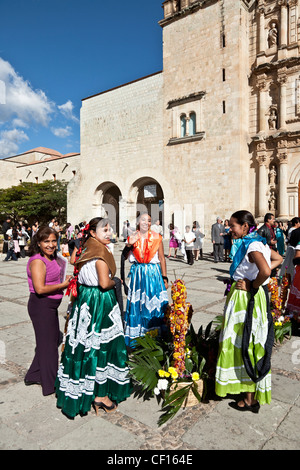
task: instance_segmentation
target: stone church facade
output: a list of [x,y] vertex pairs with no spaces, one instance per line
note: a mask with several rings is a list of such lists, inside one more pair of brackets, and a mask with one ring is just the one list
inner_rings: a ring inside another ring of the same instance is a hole
[[108,214],[120,234],[125,219],[135,224],[137,214],[145,209],[150,211],[153,219],[160,218],[167,235],[170,221],[182,230],[197,219],[209,238],[211,224],[215,222],[217,216],[228,218],[234,210],[249,209],[260,222],[266,212],[270,211],[284,221],[300,214],[299,182],[300,175],[300,0],[167,0],[162,3],[163,70],[119,87],[83,99],[80,120],[81,155],[25,157],[31,159],[20,167],[19,158],[0,163],[7,166],[18,181],[33,178],[37,182],[52,175],[68,180],[68,221],[75,223],[97,216]]
[[260,0],[256,1],[236,0],[166,0],[163,4],[163,17],[160,23],[163,33],[163,71],[114,89],[83,99],[81,113],[81,148],[80,169],[69,184],[69,219],[75,222],[105,213],[114,219],[117,229],[127,219],[133,222],[137,214],[147,207],[151,212],[153,218],[160,217],[166,231],[169,223],[174,222],[181,230],[196,219],[208,232],[217,215],[227,219],[233,211],[243,208],[251,210],[260,221],[268,210],[284,221],[299,214],[300,144],[300,13],[298,0]]

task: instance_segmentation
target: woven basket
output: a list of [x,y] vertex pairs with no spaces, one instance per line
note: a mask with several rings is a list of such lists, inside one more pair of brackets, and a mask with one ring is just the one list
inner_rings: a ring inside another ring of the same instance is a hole
[[[194,406],[198,404],[199,402],[194,393],[190,390],[187,396],[182,405],[184,408]],[[170,390],[171,393],[183,388],[184,387],[191,384],[191,382],[179,382],[171,385]],[[194,382],[197,386],[198,392],[200,396],[202,396],[204,387],[202,378],[197,381]]]

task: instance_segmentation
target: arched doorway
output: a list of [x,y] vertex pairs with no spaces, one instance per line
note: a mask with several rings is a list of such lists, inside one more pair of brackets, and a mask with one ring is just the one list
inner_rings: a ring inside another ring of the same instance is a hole
[[94,212],[98,216],[107,217],[111,220],[114,230],[119,238],[119,216],[119,202],[121,198],[121,192],[117,185],[112,182],[105,182],[100,184],[97,188],[95,192],[96,200],[94,204]]
[[163,227],[164,221],[164,196],[162,188],[158,182],[154,179],[150,177],[144,177],[135,181],[131,189],[135,189],[136,195],[136,216],[137,218],[141,212],[147,211],[151,216],[153,222],[158,219]]

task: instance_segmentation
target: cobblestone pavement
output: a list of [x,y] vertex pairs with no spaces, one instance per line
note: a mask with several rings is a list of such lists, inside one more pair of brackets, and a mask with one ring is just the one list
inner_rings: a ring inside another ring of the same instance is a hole
[[[117,412],[110,415],[103,413],[97,418],[92,410],[87,416],[69,420],[57,409],[54,395],[43,397],[39,386],[24,387],[24,376],[33,357],[35,342],[33,329],[27,311],[28,289],[26,275],[27,258],[14,262],[5,263],[0,261],[0,448],[4,450],[73,450],[142,451],[191,452],[201,450],[295,450],[300,448],[300,338],[295,336],[274,348],[272,362],[272,403],[261,408],[259,415],[237,412],[228,406],[230,399],[214,400],[181,410],[176,417],[161,427],[156,426],[161,411],[155,398],[145,401],[133,395],[119,406]],[[187,286],[188,300],[194,307],[193,324],[196,330],[202,325],[206,325],[224,310],[224,279],[228,277],[229,263],[214,264],[211,255],[211,245],[206,241],[203,259],[191,266],[186,264],[182,258],[171,258],[167,260],[168,274],[170,282],[182,277]],[[60,323],[62,332],[68,299],[64,297],[59,311]],[[121,243],[115,245],[115,256],[118,267],[122,247]]]

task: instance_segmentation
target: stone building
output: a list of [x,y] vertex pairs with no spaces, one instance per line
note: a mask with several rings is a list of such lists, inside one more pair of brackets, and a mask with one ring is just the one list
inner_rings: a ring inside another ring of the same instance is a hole
[[[249,209],[260,222],[266,212],[271,211],[280,219],[286,220],[300,214],[299,182],[300,178],[300,0],[167,0],[162,3],[163,71],[83,99],[80,120],[81,155],[50,157],[51,168],[46,157],[40,156],[19,166],[19,157],[12,160],[17,181],[50,177],[68,175],[68,220],[75,223],[108,213],[119,232],[127,219],[134,225],[137,214],[147,208],[154,218],[160,218],[167,234],[169,222],[173,222],[183,231],[184,226],[198,220],[208,236],[217,215],[225,219],[236,209]],[[54,169],[54,165],[59,165],[59,171]]]
[[269,209],[282,219],[289,219],[298,214],[300,169],[300,67],[299,57],[300,37],[299,0],[201,0],[166,0],[163,4],[163,17],[160,23],[163,34],[163,71],[82,100],[81,119],[81,154],[79,171],[69,185],[69,219],[74,222],[107,212],[114,219],[117,229],[126,220],[134,221],[137,213],[145,207],[150,208],[153,218],[160,217],[166,230],[172,220],[180,229],[197,219],[207,232],[218,214],[225,219],[235,210],[245,208],[253,212],[259,221]]
[[80,154],[76,153],[70,153],[64,155],[57,151],[43,147],[39,147],[17,155],[5,158],[0,160],[0,187],[4,189],[23,182],[40,183],[46,180],[64,180],[68,182],[74,177],[79,167]]

